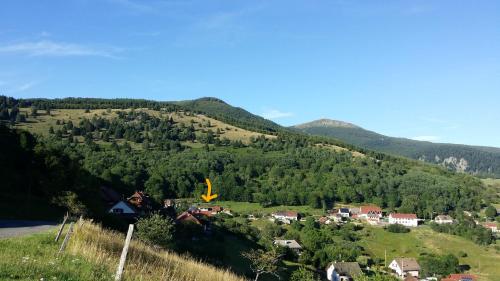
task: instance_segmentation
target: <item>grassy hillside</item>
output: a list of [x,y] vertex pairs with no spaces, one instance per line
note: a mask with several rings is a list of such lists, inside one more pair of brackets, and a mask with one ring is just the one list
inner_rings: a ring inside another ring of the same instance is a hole
[[[379,257],[383,259],[385,250],[387,253],[387,264],[394,258],[404,256],[417,258],[424,253],[447,254],[452,254],[458,257],[461,265],[468,265],[470,268],[470,272],[480,277],[480,280],[496,280],[500,273],[500,249],[500,245],[482,246],[476,244],[461,237],[435,232],[425,226],[413,229],[410,233],[391,233],[379,228],[369,227],[363,230],[365,234],[360,243],[370,255]],[[465,257],[459,257],[459,252],[464,252],[468,255]]]
[[444,144],[418,141],[402,138],[391,137],[379,134],[348,123],[332,120],[323,119],[295,126],[293,128],[299,131],[314,135],[327,136],[336,138],[340,140],[363,148],[426,161],[432,163],[443,165],[453,170],[484,176],[489,176],[500,177],[500,148],[471,146],[455,144]]
[[[124,235],[105,230],[87,221],[81,228],[77,226],[66,251],[62,256],[56,257],[59,244],[54,242],[55,230],[30,236],[0,240],[0,280],[112,280],[123,247]],[[123,280],[168,280],[181,281],[188,280],[209,281],[218,280],[239,281],[244,279],[231,273],[200,262],[165,251],[153,249],[144,244],[133,239],[129,251]]]
[[[49,128],[52,127],[56,130],[62,128],[62,124],[56,125],[57,121],[71,121],[76,124],[84,119],[91,119],[95,116],[111,120],[118,118],[117,112],[121,111],[130,113],[131,109],[94,109],[87,112],[83,109],[54,109],[50,111],[50,115],[46,114],[46,110],[39,110],[39,115],[35,117],[29,116],[26,123],[19,123],[15,126],[20,129],[25,129],[33,133],[46,136],[49,134]],[[201,134],[208,129],[215,131],[220,130],[221,136],[233,141],[240,140],[245,143],[249,142],[251,138],[257,138],[263,134],[243,129],[206,116],[202,114],[187,114],[184,112],[177,112],[169,113],[145,108],[133,109],[137,112],[145,112],[152,116],[155,116],[164,119],[172,118],[177,123],[183,123],[186,127],[193,123],[197,134]],[[31,108],[20,108],[21,113],[29,115]],[[277,138],[274,135],[264,134],[267,138]]]

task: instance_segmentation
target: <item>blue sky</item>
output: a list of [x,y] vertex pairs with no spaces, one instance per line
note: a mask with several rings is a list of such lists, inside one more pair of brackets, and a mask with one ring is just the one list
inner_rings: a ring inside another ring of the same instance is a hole
[[342,0],[320,1],[249,1],[171,0],[159,1],[119,0],[81,0],[41,1],[5,0],[0,11],[0,94],[18,97],[123,97],[162,100],[179,100],[213,96],[287,126],[322,118],[344,120],[384,134],[433,141],[495,146],[500,147],[500,1],[366,1]]

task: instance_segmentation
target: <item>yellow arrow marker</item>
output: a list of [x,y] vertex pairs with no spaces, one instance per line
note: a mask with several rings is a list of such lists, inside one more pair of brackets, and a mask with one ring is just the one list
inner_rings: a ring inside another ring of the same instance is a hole
[[205,196],[204,193],[201,197],[207,202],[209,202],[213,199],[217,198],[218,195],[216,194],[211,195],[211,183],[209,179],[207,177],[206,181],[208,188],[207,193]]

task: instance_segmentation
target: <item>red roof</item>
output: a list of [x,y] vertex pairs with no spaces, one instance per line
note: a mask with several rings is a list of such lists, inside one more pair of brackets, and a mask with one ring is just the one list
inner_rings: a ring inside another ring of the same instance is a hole
[[176,219],[177,221],[184,222],[189,221],[199,225],[201,225],[201,222],[194,216],[190,213],[186,211],[179,215]]
[[469,274],[452,274],[447,277],[441,280],[444,281],[466,281],[464,280],[471,281],[475,281],[476,279],[477,278],[473,275]]
[[275,215],[289,217],[297,217],[298,215],[298,213],[294,211],[280,211],[273,214]]
[[371,212],[372,213],[380,213],[383,211],[377,206],[361,206],[360,209],[360,213],[363,214],[367,214]]
[[417,215],[415,214],[410,214],[396,213],[392,213],[389,215],[393,218],[398,219],[417,219]]
[[485,223],[482,225],[489,228],[493,228],[497,227],[497,224],[496,223]]

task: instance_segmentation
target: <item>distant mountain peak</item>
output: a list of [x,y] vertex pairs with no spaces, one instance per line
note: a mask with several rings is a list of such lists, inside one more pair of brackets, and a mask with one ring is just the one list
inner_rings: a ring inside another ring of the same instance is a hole
[[360,128],[360,127],[348,122],[324,118],[322,119],[321,119],[302,124],[296,125],[294,127],[299,129],[303,129],[313,127],[332,127],[353,128]]
[[215,102],[224,104],[228,104],[226,102],[218,98],[214,97],[201,97],[203,98],[199,98],[192,101],[196,102],[207,101],[211,102]]

